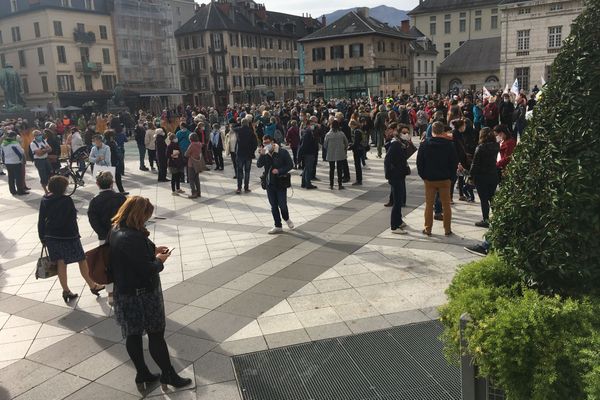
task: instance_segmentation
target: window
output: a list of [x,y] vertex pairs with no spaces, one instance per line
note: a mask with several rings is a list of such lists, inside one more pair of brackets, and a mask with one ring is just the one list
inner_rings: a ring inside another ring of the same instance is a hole
[[519,89],[522,90],[528,91],[529,89],[529,74],[530,68],[528,67],[524,67],[520,68],[515,68],[515,79],[517,79],[519,84]]
[[66,64],[67,63],[65,47],[63,46],[57,46],[57,52],[58,62],[64,64]]
[[312,51],[312,55],[313,61],[316,61],[325,60],[325,48],[323,47],[319,48],[313,48]]
[[6,64],[6,61],[5,54],[0,54],[0,67],[4,68]]
[[313,84],[322,84],[324,81],[324,76],[325,70],[323,69],[316,69],[318,70],[313,70]]
[[517,51],[528,51],[530,46],[530,30],[518,30],[517,33]]
[[240,57],[238,56],[231,56],[231,62],[232,68],[240,68]]
[[11,12],[15,12],[18,11],[18,1],[16,0],[11,0],[10,5],[11,3]]
[[34,34],[36,38],[39,38],[41,35],[39,22],[34,22]]
[[85,0],[84,5],[85,9],[90,10],[94,10],[95,8],[94,0]]
[[461,32],[465,32],[466,30],[466,19],[460,19],[459,22],[459,31]]
[[476,19],[475,17],[475,25],[474,30],[476,31],[480,31],[481,29],[481,17],[477,17]]
[[421,71],[421,60],[417,60],[417,74],[420,75]]
[[278,39],[278,50],[282,50],[282,43],[281,39]]
[[522,15],[525,14],[529,14],[531,13],[531,9],[529,8],[521,8],[520,10],[519,8],[518,14]]
[[103,25],[100,25],[99,28],[100,34],[100,38],[104,40],[108,40],[107,27]]
[[46,93],[50,90],[48,88],[48,84],[47,77],[46,76],[41,76],[42,90],[45,94]]
[[340,45],[336,46],[331,46],[330,49],[330,59],[343,59],[344,57],[344,47],[343,45]]
[[13,27],[11,28],[12,38],[13,42],[16,42],[21,41],[20,28],[18,27]]
[[236,87],[241,87],[242,85],[242,80],[241,76],[233,76],[233,86]]
[[37,48],[38,57],[39,65],[44,65],[45,63],[44,52],[42,47],[38,47],[40,48]]
[[84,75],[84,80],[85,90],[90,91],[92,91],[93,90],[93,86],[92,79],[91,75]]
[[549,49],[553,49],[560,48],[562,44],[562,26],[555,26],[553,27],[549,27],[548,30],[548,47]]
[[63,36],[62,25],[61,21],[53,21],[54,33],[55,36]]
[[427,63],[425,60],[424,65],[424,72],[426,76],[427,74]]
[[75,89],[74,80],[73,75],[57,75],[57,81],[58,91],[74,91]]
[[0,44],[3,44],[3,41],[2,32],[0,29]]
[[76,26],[76,30],[80,32],[85,32],[85,25],[82,23],[77,23]]
[[363,44],[361,43],[356,43],[358,44],[353,44],[349,45],[349,56],[350,58],[354,58],[363,57]]
[[380,52],[385,52],[385,42],[383,41],[378,41],[377,46],[377,50]]
[[18,52],[19,64],[22,68],[26,67],[26,58],[25,51],[23,50],[19,50]]
[[103,48],[102,50],[103,60],[103,64],[107,65],[110,64],[111,64],[110,54],[110,50],[107,48]]
[[459,41],[459,47],[462,46],[465,42],[466,41]]
[[491,18],[491,29],[497,29],[498,27],[498,16],[496,15],[492,15]]
[[450,34],[451,32],[451,21],[445,21],[444,26],[444,30],[445,34]]
[[71,7],[71,0],[60,0],[60,6],[65,7]]
[[550,7],[550,11],[558,11],[563,9],[563,5],[559,3],[555,4],[552,4]]
[[26,78],[22,78],[22,89],[24,94],[29,94],[29,89],[28,82]]
[[213,34],[212,36],[213,38],[212,43],[215,50],[220,50],[222,47],[222,38],[221,34]]
[[481,16],[482,14],[482,10],[476,10],[475,12],[475,16]]
[[436,33],[436,16],[430,16],[430,33],[431,35],[435,35]]
[[451,49],[451,43],[444,43],[444,58],[446,58],[450,55]]

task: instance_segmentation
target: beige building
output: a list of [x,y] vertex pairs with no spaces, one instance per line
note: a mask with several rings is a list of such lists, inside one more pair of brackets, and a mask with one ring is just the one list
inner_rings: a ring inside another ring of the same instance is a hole
[[177,30],[187,22],[195,12],[196,4],[194,0],[168,0],[167,3],[171,10],[173,31]]
[[118,80],[111,20],[105,0],[88,0],[83,2],[57,1],[47,1],[42,5],[30,6],[31,1],[17,1],[0,0],[0,65],[12,65],[22,78],[23,96],[28,107],[45,107],[50,100],[57,106],[80,105],[85,101],[106,99],[106,93],[101,91],[112,91]]
[[412,25],[431,39],[438,52],[437,59],[437,65],[441,64],[443,60],[455,51],[464,43],[469,40],[496,37],[500,37],[500,19],[499,0],[466,0],[462,1],[450,0],[420,0],[420,4],[408,13],[412,20]]
[[360,8],[346,14],[335,22],[301,39],[304,57],[304,87],[308,97],[360,97],[368,94],[382,96],[411,90],[410,65],[410,44],[414,38],[410,33],[389,26],[369,16],[369,8]]
[[466,42],[442,62],[437,71],[440,84],[440,89],[442,93],[454,92],[464,90],[468,90],[473,92],[482,90],[483,86],[492,91],[502,88],[499,82],[500,64],[500,44],[501,40],[498,36],[494,38],[480,39],[470,40]]
[[570,27],[573,20],[582,12],[583,4],[581,0],[562,1],[558,0],[514,1],[506,0],[501,3],[502,19],[501,26],[502,36],[500,66],[500,81],[504,87],[508,83],[511,87],[513,83],[518,78],[520,89],[527,91],[531,90],[536,84],[541,88],[542,80],[549,81],[552,75],[551,66],[557,53],[561,50],[563,40],[570,34]]
[[225,1],[213,2],[199,7],[189,21],[175,32],[177,43],[177,57],[182,90],[188,94],[184,96],[184,103],[208,106],[216,106],[221,109],[232,103],[255,102],[267,99],[288,99],[303,95],[300,79],[300,55],[298,39],[320,28],[320,24],[316,19],[267,11],[264,6],[253,2],[239,3]]
[[411,73],[411,93],[422,95],[432,93],[436,91],[437,83],[437,51],[431,40],[424,35],[424,34],[414,27],[410,27],[410,32],[415,38],[411,43],[410,47]]

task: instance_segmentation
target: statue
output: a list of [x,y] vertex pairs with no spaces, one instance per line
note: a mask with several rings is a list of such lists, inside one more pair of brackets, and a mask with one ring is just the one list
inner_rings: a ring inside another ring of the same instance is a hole
[[113,90],[113,95],[112,100],[114,104],[118,106],[121,105],[124,99],[123,92],[123,88],[121,84],[117,84]]
[[3,90],[6,107],[8,109],[15,107],[19,108],[25,105],[25,103],[21,95],[22,87],[21,79],[16,71],[10,65],[6,65],[5,68],[0,68],[0,86]]

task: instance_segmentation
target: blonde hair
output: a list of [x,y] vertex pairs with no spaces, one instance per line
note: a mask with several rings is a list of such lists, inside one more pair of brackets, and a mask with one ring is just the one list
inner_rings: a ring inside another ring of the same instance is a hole
[[151,217],[154,211],[154,207],[148,198],[137,196],[129,196],[112,219],[113,227],[117,228],[123,225],[131,229],[137,230],[147,234],[149,234],[144,225],[147,220]]

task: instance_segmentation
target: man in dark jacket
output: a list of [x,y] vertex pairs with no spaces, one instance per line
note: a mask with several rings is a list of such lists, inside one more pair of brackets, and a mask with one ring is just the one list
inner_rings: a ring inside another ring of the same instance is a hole
[[314,122],[311,117],[310,124],[303,130],[298,151],[298,158],[303,160],[304,168],[302,174],[302,188],[309,189],[315,189],[318,187],[311,183],[313,176],[313,171],[316,161],[316,155],[318,152],[318,144],[314,135],[314,128],[316,124],[316,119]]
[[116,192],[112,189],[113,183],[113,176],[109,171],[104,171],[99,173],[96,179],[96,183],[100,190],[99,194],[93,198],[90,202],[88,210],[88,218],[91,226],[98,236],[99,240],[105,240],[110,230],[111,224],[111,220],[125,201],[127,197],[121,193]]
[[406,234],[407,232],[403,229],[406,225],[402,220],[401,207],[406,195],[405,177],[409,172],[405,150],[399,138],[400,133],[396,130],[392,139],[384,160],[384,166],[385,176],[392,189],[392,201],[393,205],[391,213],[391,227],[392,233],[399,234]]
[[418,151],[417,162],[418,174],[424,180],[426,196],[425,221],[425,228],[423,233],[430,236],[433,223],[433,209],[436,192],[438,193],[442,202],[444,231],[446,236],[452,235],[451,222],[452,213],[450,205],[450,188],[452,179],[456,173],[456,167],[458,164],[458,157],[453,142],[442,137],[444,133],[444,124],[440,122],[435,122],[432,127],[432,133],[433,137],[429,140],[422,143]]
[[254,157],[257,146],[257,138],[253,133],[249,126],[250,122],[247,118],[243,118],[240,127],[236,129],[237,140],[236,145],[237,169],[237,188],[236,193],[241,195],[242,183],[243,180],[245,192],[250,192],[249,186],[251,165],[252,165],[252,158]]
[[139,153],[139,158],[140,164],[139,169],[142,171],[148,171],[148,169],[145,165],[145,159],[146,153],[145,140],[146,130],[143,125],[143,121],[140,120],[134,131],[134,137],[136,141]]
[[[512,102],[508,93],[503,94],[503,100],[499,107],[500,123],[506,125],[512,133],[513,127],[513,115],[515,108]],[[489,127],[492,128],[494,127]]]

